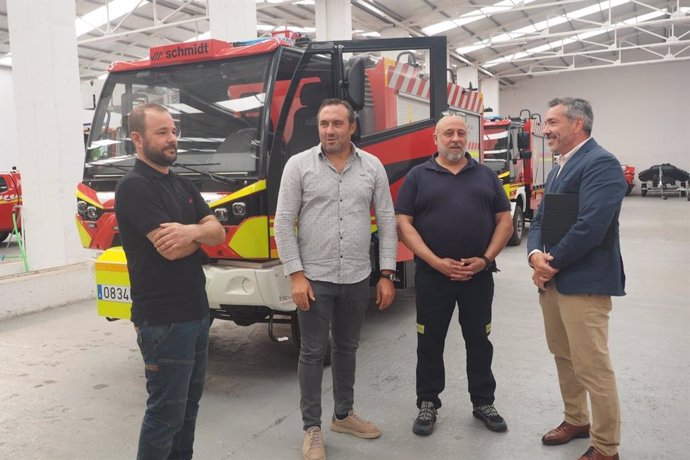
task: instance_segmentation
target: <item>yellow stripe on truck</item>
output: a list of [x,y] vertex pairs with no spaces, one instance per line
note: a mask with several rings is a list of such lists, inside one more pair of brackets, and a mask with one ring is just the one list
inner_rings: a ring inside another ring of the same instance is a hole
[[209,203],[209,207],[213,208],[246,196],[257,193],[261,191],[266,190],[266,181],[267,180],[263,179],[258,181],[224,197],[216,201]]
[[83,226],[83,224],[78,217],[75,217],[75,221],[76,220],[79,237],[83,248],[89,248],[91,243],[92,238]]
[[103,205],[100,203],[90,198],[83,193],[79,191],[77,191],[76,196],[78,199],[86,202],[100,209],[104,209]]
[[240,225],[229,244],[229,248],[245,259],[265,259],[269,257],[269,229],[267,216],[258,216],[251,218],[245,219]]

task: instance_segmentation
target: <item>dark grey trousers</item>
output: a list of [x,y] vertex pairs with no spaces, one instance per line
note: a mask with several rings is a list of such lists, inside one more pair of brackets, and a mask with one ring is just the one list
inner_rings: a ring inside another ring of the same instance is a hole
[[355,284],[338,284],[309,280],[317,300],[310,303],[310,310],[306,311],[299,310],[298,314],[301,333],[301,346],[298,369],[301,397],[300,405],[305,429],[311,426],[320,426],[322,413],[321,400],[323,369],[323,363],[329,340],[329,328],[332,336],[332,366],[334,406],[336,413],[344,414],[353,409],[356,360],[356,352],[359,345],[362,322],[367,309],[369,297],[369,278]]

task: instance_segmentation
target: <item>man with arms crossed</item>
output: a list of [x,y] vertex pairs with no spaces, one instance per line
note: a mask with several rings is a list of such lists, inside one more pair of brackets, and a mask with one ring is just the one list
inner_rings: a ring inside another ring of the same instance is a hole
[[[612,305],[611,296],[624,296],[625,279],[618,232],[618,218],[627,185],[618,160],[591,137],[593,114],[591,106],[586,100],[575,98],[557,98],[549,102],[550,108],[546,114],[544,133],[552,152],[559,155],[556,166],[550,174],[545,185],[546,201],[552,193],[577,195],[577,219],[560,241],[543,241],[544,222],[549,218],[544,212],[543,202],[529,229],[528,245],[529,263],[534,268],[532,280],[539,290],[539,300],[543,313],[548,346],[555,358],[565,411],[565,421],[542,437],[544,445],[563,445],[575,438],[585,438],[591,435],[591,446],[580,459],[617,459],[620,440],[620,413],[615,377],[608,351],[608,321]],[[592,412],[591,428],[586,395],[590,397]]]
[[369,293],[371,225],[370,212],[373,204],[378,228],[380,274],[376,272],[376,303],[381,311],[393,302],[397,244],[394,213],[387,175],[380,161],[372,155],[355,147],[350,140],[356,127],[353,109],[347,102],[337,99],[327,99],[322,103],[317,116],[320,144],[289,159],[285,166],[280,187],[274,227],[276,241],[280,257],[291,279],[293,300],[298,308],[301,342],[298,371],[301,395],[300,404],[305,432],[302,457],[306,460],[326,459],[326,455],[321,430],[321,389],[324,356],[329,342],[329,328],[332,334],[332,362],[334,409],[330,430],[369,439],[379,437],[381,432],[375,425],[360,418],[353,410],[356,357],[362,323],[367,309]]
[[196,188],[190,181],[172,173],[169,168],[177,159],[177,131],[172,117],[164,107],[151,102],[134,108],[127,119],[130,136],[136,148],[135,166],[118,183],[115,194],[116,213],[120,235],[127,260],[131,284],[132,310],[131,319],[135,326],[138,342],[145,364],[146,385],[148,393],[147,407],[141,428],[137,459],[192,459],[196,418],[204,384],[207,361],[209,322],[209,309],[201,260],[200,244],[217,245],[225,240],[224,229],[212,214]]
[[507,431],[507,424],[493,406],[496,383],[491,368],[493,348],[488,336],[491,330],[492,305],[494,285],[492,272],[496,271],[495,259],[505,246],[513,231],[509,201],[495,172],[474,160],[467,152],[468,128],[462,117],[451,113],[438,122],[433,136],[438,150],[428,161],[412,169],[407,175],[398,195],[396,209],[399,238],[414,253],[416,262],[417,352],[416,384],[418,415],[413,424],[413,433],[425,436],[432,433],[441,401],[439,397],[445,386],[444,347],[450,321],[457,302],[460,323],[466,346],[468,387],[475,417],[481,420],[490,431]]

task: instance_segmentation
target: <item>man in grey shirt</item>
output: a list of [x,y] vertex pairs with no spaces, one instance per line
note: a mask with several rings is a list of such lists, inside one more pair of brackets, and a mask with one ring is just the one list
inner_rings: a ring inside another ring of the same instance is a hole
[[354,413],[353,408],[356,356],[362,323],[368,304],[369,293],[371,224],[370,212],[373,204],[378,229],[380,277],[376,285],[376,304],[381,311],[393,302],[397,244],[395,216],[386,173],[378,158],[355,147],[350,140],[356,127],[353,108],[347,102],[337,99],[327,99],[322,103],[317,117],[320,144],[290,158],[286,164],[281,181],[274,226],[275,237],[280,258],[291,279],[293,300],[298,308],[301,342],[298,371],[301,395],[301,408],[305,433],[303,448],[304,460],[325,459],[325,449],[321,432],[321,387],[324,357],[329,343],[329,328],[332,335],[332,363],[334,406],[331,430],[369,439],[380,437],[380,430]]

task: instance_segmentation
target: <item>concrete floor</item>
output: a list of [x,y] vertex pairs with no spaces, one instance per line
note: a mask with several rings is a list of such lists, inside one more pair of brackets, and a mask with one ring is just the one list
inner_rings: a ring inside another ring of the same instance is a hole
[[[395,304],[386,312],[369,311],[360,350],[356,390],[356,410],[377,423],[384,433],[379,440],[367,441],[324,430],[329,459],[575,459],[589,446],[584,439],[565,446],[545,447],[539,442],[542,433],[562,421],[562,408],[553,360],[546,347],[540,310],[525,261],[525,244],[505,250],[499,260],[501,271],[497,276],[492,339],[495,347],[494,370],[498,383],[496,406],[510,425],[507,434],[491,433],[472,417],[464,373],[464,350],[457,323],[452,326],[447,343],[447,386],[435,433],[427,439],[413,435],[410,428],[416,414],[414,388],[415,338],[413,292],[399,292]],[[94,302],[86,302],[0,322],[0,459],[133,459],[145,400],[143,368],[131,324],[122,321],[110,323],[96,316]],[[690,317],[690,204],[684,198],[626,197],[622,217],[623,252],[628,278],[628,296],[614,300],[610,331],[610,346],[620,392],[623,419],[621,457],[625,459],[690,459],[690,441],[688,433],[690,358],[688,353]],[[290,343],[274,344],[267,338],[265,325],[242,327],[220,321],[212,326],[208,379],[197,426],[196,459],[299,459],[302,437],[295,353]],[[332,412],[331,379],[328,372],[324,379],[324,415]]]

